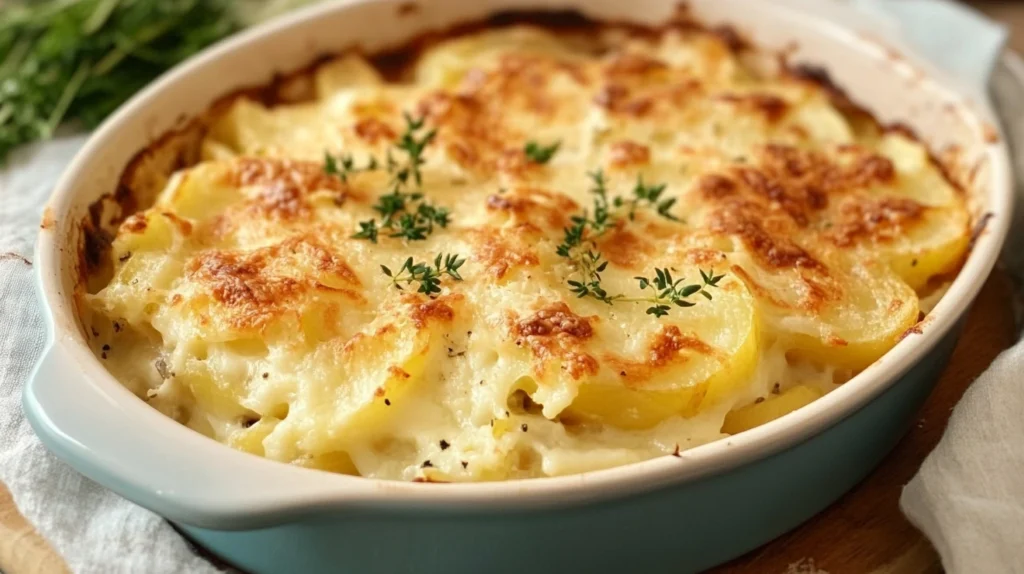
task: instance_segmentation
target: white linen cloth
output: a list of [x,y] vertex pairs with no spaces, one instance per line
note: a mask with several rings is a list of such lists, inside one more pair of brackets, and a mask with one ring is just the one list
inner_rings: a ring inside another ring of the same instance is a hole
[[21,406],[21,390],[42,350],[46,334],[33,269],[19,258],[3,257],[2,253],[18,253],[31,260],[43,206],[62,170],[85,140],[85,136],[71,136],[17,152],[7,169],[0,173],[0,480],[8,486],[21,512],[64,558],[71,572],[86,574],[143,573],[162,574],[183,573],[210,574],[220,571],[189,550],[183,539],[161,518],[86,479],[45,450],[25,420]]
[[[32,432],[21,410],[21,390],[44,346],[44,326],[31,266],[14,254],[31,259],[42,208],[60,174],[84,140],[84,135],[67,135],[50,142],[18,151],[0,175],[0,480],[8,485],[21,511],[63,557],[73,573],[207,573],[219,570],[191,552],[184,541],[159,517],[90,482],[48,453]],[[1024,415],[1024,383],[1017,375],[1024,367],[1024,345],[1008,351],[975,383],[954,412],[946,436],[904,492],[901,504],[906,514],[935,544],[948,571],[956,573],[1024,572]],[[983,85],[1005,38],[1004,31],[962,7],[943,0],[849,0],[861,8],[885,18],[938,63],[971,84]]]

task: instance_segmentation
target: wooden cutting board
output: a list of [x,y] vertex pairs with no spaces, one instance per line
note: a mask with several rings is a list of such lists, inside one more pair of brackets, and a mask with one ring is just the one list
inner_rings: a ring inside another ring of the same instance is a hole
[[[876,470],[862,483],[831,507],[792,532],[745,556],[712,571],[716,574],[822,574],[826,573],[922,574],[942,571],[937,556],[924,538],[899,512],[898,501],[902,486],[908,481],[941,437],[951,410],[971,383],[1014,338],[1010,280],[1002,273],[997,271],[987,282],[969,316],[964,333],[948,367],[920,415],[919,421]],[[46,574],[67,572],[64,562],[20,515],[4,486],[0,482],[0,570],[6,574]]]

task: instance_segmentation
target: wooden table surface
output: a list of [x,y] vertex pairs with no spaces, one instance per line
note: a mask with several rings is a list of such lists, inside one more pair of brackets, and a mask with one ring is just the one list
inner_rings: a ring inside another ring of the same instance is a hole
[[[901,490],[942,436],[950,412],[970,384],[1014,338],[1014,326],[1010,308],[1011,286],[1006,276],[997,271],[987,282],[969,316],[965,331],[942,378],[920,414],[919,421],[873,473],[834,505],[795,530],[749,554],[713,570],[713,574],[862,574],[923,574],[942,571],[937,555],[926,540],[900,513],[897,503]],[[67,572],[64,562],[19,514],[4,485],[0,482],[0,570],[7,574],[46,574]],[[972,2],[976,7],[1011,26],[1011,47],[1024,53],[1024,0]]]
[[1020,53],[1024,53],[1024,0],[976,0],[967,2],[993,19],[1003,23],[1010,29],[1009,47]]

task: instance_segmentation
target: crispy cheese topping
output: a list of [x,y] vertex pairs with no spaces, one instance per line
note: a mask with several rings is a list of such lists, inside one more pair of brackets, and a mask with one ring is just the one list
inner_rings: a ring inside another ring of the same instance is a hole
[[[232,447],[283,462],[368,477],[439,482],[547,476],[604,468],[671,453],[721,438],[724,421],[763,421],[762,405],[806,404],[807,400],[782,400],[791,387],[803,397],[820,396],[881,356],[915,324],[930,279],[956,269],[967,248],[969,217],[962,198],[917,143],[904,134],[854,126],[849,106],[824,85],[746,67],[737,35],[689,27],[639,33],[607,27],[577,35],[521,25],[468,33],[434,42],[415,58],[401,83],[389,83],[362,56],[347,54],[312,71],[315,99],[269,107],[243,96],[214,118],[200,146],[202,161],[173,173],[155,205],[123,221],[109,254],[114,276],[83,306],[97,352],[124,383],[164,413]],[[600,287],[619,298],[576,297],[568,281],[580,277],[579,260],[556,253],[568,227],[596,217],[592,175],[599,173],[613,214],[598,233],[586,227],[578,242],[601,256]],[[423,121],[407,181],[396,183],[405,115]],[[405,216],[431,224],[429,232],[401,231]],[[652,277],[664,278],[680,292],[660,293]],[[456,255],[433,272],[425,271],[438,254]]]

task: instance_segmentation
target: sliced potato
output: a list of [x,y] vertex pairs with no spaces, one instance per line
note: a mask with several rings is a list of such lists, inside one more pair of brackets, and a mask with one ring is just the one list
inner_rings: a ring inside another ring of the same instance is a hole
[[336,345],[320,346],[310,360],[323,367],[316,370],[293,403],[293,410],[309,413],[304,421],[285,420],[285,424],[295,424],[306,430],[300,446],[304,452],[315,455],[343,449],[344,445],[378,429],[397,411],[406,395],[420,380],[425,368],[430,338],[429,329],[417,329],[410,325],[391,325],[380,330],[372,337],[358,335],[340,348]]
[[159,306],[163,304],[167,292],[181,273],[183,263],[179,254],[181,246],[189,240],[175,219],[154,210],[132,217],[124,224],[111,249],[111,259],[114,269],[114,277],[103,289],[94,295],[87,296],[91,305],[114,319],[125,319],[132,325],[140,328],[150,321]]
[[271,110],[262,105],[247,98],[238,98],[226,113],[216,119],[210,128],[207,138],[208,145],[205,151],[209,156],[226,154],[229,150],[240,156],[283,156],[318,161],[323,159],[324,150],[343,149],[342,132],[334,121],[323,117],[323,104],[317,103],[278,107]]
[[766,327],[775,335],[792,346],[792,353],[822,363],[855,370],[863,369],[895,345],[902,333],[918,320],[918,299],[916,293],[891,271],[885,263],[871,260],[858,261],[849,255],[838,252],[818,254],[819,268],[790,268],[769,270],[749,260],[733,268],[758,296]]
[[875,250],[888,261],[894,272],[898,275],[914,290],[920,290],[926,287],[929,279],[955,270],[962,261],[969,245],[969,218],[967,212],[959,209],[936,208],[925,213],[923,220],[905,231],[903,236],[886,245],[876,246]]
[[[188,329],[181,329],[173,333],[175,340],[167,335],[165,342],[185,342],[177,346],[169,367],[175,378],[188,387],[192,394],[196,404],[202,411],[223,420],[231,421],[259,416],[243,404],[249,396],[250,363],[265,358],[268,348],[259,339],[248,342],[241,340],[208,343],[203,341],[183,339]],[[252,347],[252,355],[242,350],[248,345]]]
[[[610,356],[604,360],[605,370],[598,376],[584,382],[568,411],[569,415],[626,429],[649,428],[672,416],[692,416],[716,403],[720,398],[746,382],[758,359],[758,321],[753,298],[739,280],[733,278],[722,282],[722,288],[714,291],[713,301],[701,300],[693,307],[672,310],[672,315],[661,320],[665,322],[636,357]],[[651,315],[642,315],[649,321]]]
[[278,418],[266,416],[268,417],[263,417],[251,426],[247,428],[240,429],[232,433],[227,440],[227,444],[232,447],[239,450],[260,456],[264,456],[263,440],[269,435],[280,421]]
[[[887,260],[895,272],[915,290],[922,289],[931,277],[953,271],[962,261],[968,247],[970,218],[962,197],[931,161],[924,146],[898,133],[888,133],[878,143],[878,152],[890,160],[895,169],[896,179],[893,185],[845,198],[831,207],[825,218],[833,218],[838,211],[840,222],[843,210],[856,216],[855,224],[872,229],[857,241],[859,246]],[[864,208],[874,205],[873,210]]]
[[318,67],[315,73],[314,79],[317,97],[321,99],[325,99],[342,90],[364,86],[377,86],[383,84],[383,79],[378,71],[363,57],[357,54],[348,54],[330,61]]
[[352,459],[346,452],[336,451],[300,458],[293,463],[302,467],[355,476],[359,476],[360,474]]
[[788,389],[779,395],[771,396],[764,400],[735,409],[727,414],[721,431],[730,434],[734,434],[754,428],[781,417],[806,405],[821,397],[823,393],[814,387],[799,385]]
[[529,27],[512,27],[487,31],[473,36],[452,39],[441,42],[427,50],[417,61],[414,73],[417,83],[437,88],[455,88],[461,83],[468,71],[474,68],[493,68],[503,56],[509,53],[526,54],[574,56],[578,57],[578,53],[571,50],[554,35],[542,29]]

